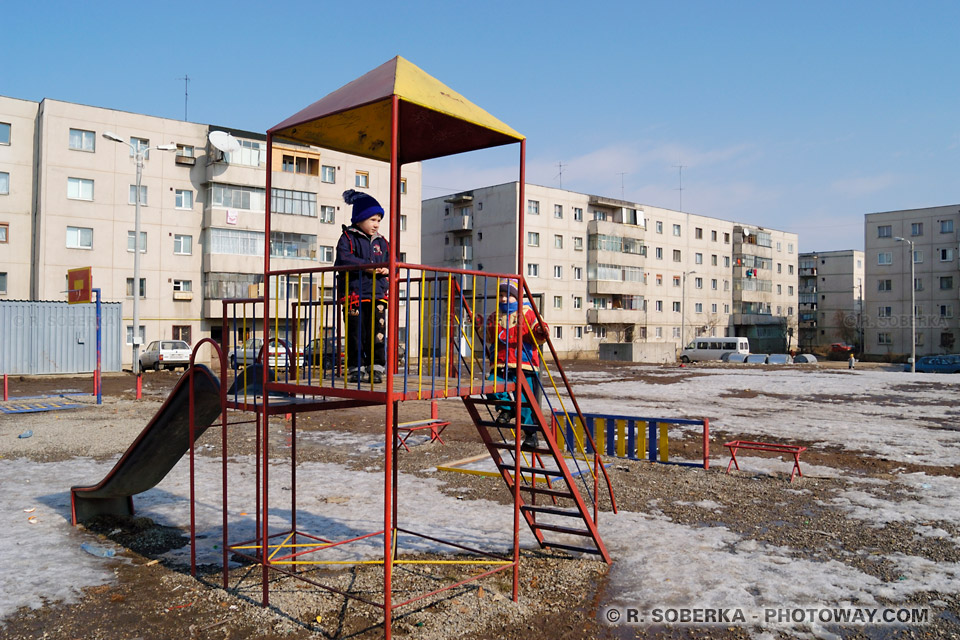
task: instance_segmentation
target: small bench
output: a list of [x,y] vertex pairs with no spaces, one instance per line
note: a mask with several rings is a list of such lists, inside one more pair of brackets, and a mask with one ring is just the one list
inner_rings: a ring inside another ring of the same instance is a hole
[[422,420],[400,423],[397,427],[399,439],[399,443],[405,450],[410,451],[409,447],[406,440],[417,431],[429,429],[430,433],[430,442],[438,441],[442,444],[445,444],[441,437],[442,433],[451,422],[440,419],[438,413],[438,406],[435,400],[431,402],[431,418]]
[[732,457],[727,468],[728,474],[732,465],[739,471],[739,466],[736,459],[736,454],[738,449],[765,451],[793,454],[794,464],[790,480],[792,482],[795,475],[803,476],[799,465],[799,458],[801,453],[807,449],[807,447],[796,445],[792,445],[736,440],[723,445],[728,448]]

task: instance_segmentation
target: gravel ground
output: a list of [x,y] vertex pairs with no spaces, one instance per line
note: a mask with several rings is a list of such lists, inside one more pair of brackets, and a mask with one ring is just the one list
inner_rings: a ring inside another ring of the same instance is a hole
[[[303,581],[271,574],[270,607],[259,606],[262,587],[258,565],[235,570],[225,592],[218,567],[203,567],[195,579],[186,568],[156,560],[165,551],[188,544],[183,529],[160,526],[146,518],[103,518],[85,527],[90,538],[110,539],[126,549],[115,566],[115,583],[87,589],[81,601],[70,605],[50,603],[40,609],[22,610],[4,621],[4,639],[61,638],[377,638],[383,636],[380,611],[369,605],[310,587]],[[911,465],[844,450],[819,448],[804,453],[803,466],[843,469],[843,476],[809,474],[789,486],[789,464],[783,463],[783,473],[727,473],[716,465],[708,471],[614,459],[609,470],[619,508],[693,527],[721,526],[759,544],[792,548],[809,561],[842,563],[887,583],[898,580],[898,569],[884,558],[899,552],[941,564],[960,563],[960,550],[950,539],[960,539],[960,529],[949,521],[927,522],[949,534],[941,537],[916,536],[911,523],[895,522],[869,528],[830,505],[865,481],[885,483],[896,473],[922,471],[930,475],[957,476],[957,467]],[[605,563],[548,552],[523,551],[519,603],[511,600],[512,574],[507,570],[405,607],[395,614],[393,630],[395,637],[536,640],[551,638],[786,638],[799,636],[790,630],[759,632],[746,626],[609,626],[598,619],[598,612],[612,596]],[[144,400],[135,401],[130,376],[106,376],[103,407],[0,417],[0,457],[54,462],[82,455],[105,461],[121,454],[155,412],[177,379],[176,373],[157,373],[144,377]],[[436,478],[436,464],[486,453],[461,403],[452,399],[441,403],[441,415],[453,423],[444,434],[445,443],[419,444],[401,455],[402,471]],[[930,624],[909,628],[851,628],[834,638],[960,638],[960,605],[956,593],[929,591],[890,605],[924,605],[941,612]],[[298,432],[337,429],[369,434],[382,433],[383,407],[299,416]],[[398,566],[395,575],[395,600],[464,578],[462,566],[438,564]],[[375,597],[381,589],[382,571],[377,565],[358,565],[342,571],[310,570],[305,577],[365,597]],[[383,461],[357,455],[356,446],[319,446],[306,437],[298,447],[298,459],[334,462],[369,471]],[[500,481],[473,475],[447,474],[444,492],[469,500],[472,495],[509,504],[510,497]],[[12,396],[88,389],[88,378],[11,378]],[[646,376],[645,381],[668,385],[699,373],[695,368]],[[429,417],[429,403],[402,404],[402,421]],[[580,362],[569,365],[575,371],[609,371],[613,380],[624,375],[602,363]],[[230,442],[230,455],[252,454],[253,437],[239,437]],[[219,455],[219,435],[208,433],[199,442],[202,455]],[[281,452],[291,425],[277,418],[272,447]],[[695,459],[698,442],[671,441],[671,452]],[[717,432],[713,441],[754,437],[758,434]],[[890,482],[888,500],[904,498],[899,488]],[[18,439],[16,435],[32,429],[32,438]],[[601,513],[601,533],[604,520],[617,516]],[[609,499],[600,506],[608,513]]]

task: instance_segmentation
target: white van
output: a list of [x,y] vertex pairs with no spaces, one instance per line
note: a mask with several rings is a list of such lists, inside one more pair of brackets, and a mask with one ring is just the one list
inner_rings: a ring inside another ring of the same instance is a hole
[[680,360],[685,363],[693,361],[712,360],[720,360],[724,354],[733,353],[750,354],[748,338],[740,337],[699,337],[689,344],[686,348],[681,351]]

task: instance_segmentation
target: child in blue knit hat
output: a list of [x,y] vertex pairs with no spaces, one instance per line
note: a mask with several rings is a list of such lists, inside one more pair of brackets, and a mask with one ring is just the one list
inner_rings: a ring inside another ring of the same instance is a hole
[[347,381],[352,382],[381,382],[385,373],[386,303],[388,292],[388,275],[389,243],[378,231],[385,214],[383,208],[373,196],[350,189],[343,194],[345,202],[352,205],[351,226],[343,225],[343,232],[337,244],[335,267],[364,267],[337,271],[337,285],[338,295],[343,306],[346,330]]

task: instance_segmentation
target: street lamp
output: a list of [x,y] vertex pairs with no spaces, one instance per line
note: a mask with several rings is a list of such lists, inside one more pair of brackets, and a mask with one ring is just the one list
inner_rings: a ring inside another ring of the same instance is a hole
[[133,309],[133,322],[132,351],[133,357],[132,370],[135,375],[139,375],[140,371],[139,356],[140,341],[139,330],[139,300],[141,215],[140,208],[142,171],[144,159],[151,149],[163,151],[175,151],[177,147],[173,143],[148,147],[144,147],[132,143],[108,131],[101,134],[106,139],[128,145],[134,154],[136,164],[135,219],[134,242]]
[[690,271],[684,271],[682,278],[682,288],[681,311],[681,343],[680,348],[682,351],[685,347],[685,287],[687,276],[693,274],[697,273],[695,269]]
[[911,339],[911,356],[910,360],[911,366],[911,373],[915,373],[916,347],[916,321],[915,312],[916,308],[915,301],[915,275],[914,252],[914,242],[901,237],[895,237],[894,240],[900,242],[904,242],[908,244],[910,249],[910,290],[911,294],[910,299]]

